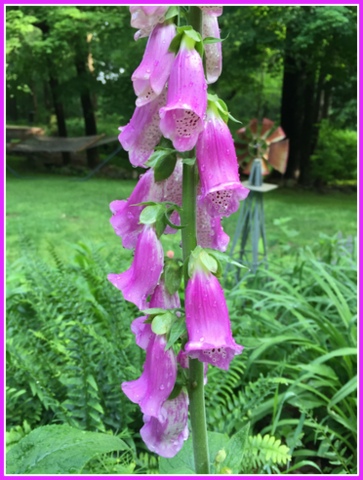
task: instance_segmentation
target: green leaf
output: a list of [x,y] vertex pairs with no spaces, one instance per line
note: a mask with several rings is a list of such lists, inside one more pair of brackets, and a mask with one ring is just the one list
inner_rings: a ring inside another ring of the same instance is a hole
[[158,147],[150,157],[146,163],[146,165],[152,168],[155,168],[162,157],[170,155],[177,152],[177,151],[171,148],[163,147]]
[[[191,435],[190,436],[179,453],[174,458],[167,458],[159,457],[159,474],[195,474],[194,459],[192,441]],[[208,432],[208,443],[210,459],[214,460],[218,452],[225,447],[229,440],[228,435],[214,432]]]
[[199,258],[202,263],[206,268],[207,270],[211,272],[216,273],[218,269],[218,264],[216,260],[213,256],[208,254],[207,252],[203,250],[199,255]]
[[151,327],[153,332],[158,335],[161,335],[165,334],[169,331],[173,321],[174,317],[172,313],[167,311],[164,314],[155,316],[152,322]]
[[140,219],[139,222],[147,225],[156,223],[157,220],[163,215],[164,211],[164,206],[162,205],[156,205],[154,206],[148,206],[143,209],[140,215]]
[[175,6],[171,6],[167,11],[165,16],[165,20],[167,20],[176,16],[179,14],[179,7]]
[[191,165],[191,166],[195,164],[196,160],[196,157],[192,157],[190,158],[183,158],[182,162],[187,165]]
[[169,148],[161,147],[156,150],[150,157],[146,164],[148,166],[154,169],[154,177],[156,182],[162,181],[166,179],[173,173],[177,159],[176,154],[176,150]]
[[352,377],[338,392],[337,391],[331,399],[328,405],[328,408],[331,408],[352,393],[357,390],[357,376]]
[[175,316],[168,335],[168,340],[165,349],[166,350],[173,346],[174,343],[182,336],[187,333],[185,321],[185,317],[184,316],[180,317]]
[[212,44],[216,43],[223,42],[229,37],[229,32],[226,37],[222,39],[221,38],[213,37],[206,37],[203,39],[203,43],[206,45],[207,44]]
[[87,382],[91,385],[94,390],[98,391],[98,387],[96,382],[94,378],[90,373],[87,377]]
[[177,230],[182,229],[186,226],[182,225],[177,225],[172,223],[169,217],[170,217],[175,210],[178,210],[180,214],[181,209],[177,209],[174,207],[169,207],[165,213],[164,218],[165,223],[172,228]]
[[200,33],[193,29],[186,29],[184,32],[184,34],[193,40],[197,43],[198,42],[202,42],[202,38],[200,34]]
[[172,295],[178,291],[181,283],[182,278],[183,268],[179,261],[172,259],[167,259],[165,265],[164,269],[165,281],[166,288],[169,294]]
[[335,372],[330,366],[322,364],[318,365],[319,364],[300,364],[296,366],[303,371],[307,371],[313,374],[324,376],[335,380],[337,379],[337,376]]
[[146,315],[154,315],[163,314],[165,313],[165,309],[157,308],[148,308],[150,309],[146,309],[142,310],[142,313]]
[[230,112],[228,112],[228,118],[232,120],[233,122],[238,123],[242,125],[243,125],[243,122],[242,122],[238,120],[233,116],[232,116]]
[[219,43],[223,41],[222,39],[214,37],[205,37],[203,40],[204,45],[212,44],[217,43]]
[[164,214],[159,216],[155,224],[155,229],[157,237],[160,238],[162,234],[163,234],[167,224],[167,219],[164,211]]
[[230,438],[225,448],[227,455],[225,459],[220,466],[222,469],[223,467],[232,470],[232,473],[236,474],[240,473],[240,468],[243,457],[245,446],[248,440],[248,437],[250,426],[249,422],[239,430],[239,431]]
[[168,154],[161,157],[154,168],[154,177],[156,182],[162,181],[167,179],[174,171],[177,159],[175,152]]
[[50,475],[59,474],[79,474],[89,460],[95,456],[103,453],[107,453],[119,450],[127,450],[130,448],[122,440],[114,436],[101,433],[82,431],[66,425],[48,425],[34,430],[25,437],[8,452],[6,474],[46,474]]
[[169,47],[169,52],[176,53],[174,54],[178,53],[183,35],[183,33],[177,33],[177,34],[173,39]]
[[171,400],[177,397],[180,393],[183,387],[184,386],[182,382],[177,380],[175,384],[173,389],[168,398],[168,400]]
[[242,264],[234,260],[227,253],[216,250],[215,250],[208,248],[203,249],[217,260],[231,264],[241,268],[249,269],[249,267]]

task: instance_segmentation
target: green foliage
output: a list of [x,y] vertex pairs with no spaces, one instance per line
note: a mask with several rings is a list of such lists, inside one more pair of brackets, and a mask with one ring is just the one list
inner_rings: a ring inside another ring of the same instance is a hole
[[266,434],[262,437],[259,433],[258,435],[249,437],[243,453],[243,459],[242,463],[243,467],[243,472],[246,473],[263,468],[266,469],[272,465],[286,465],[287,462],[291,460],[291,456],[289,453],[289,447],[281,444],[281,440],[277,439],[273,436]]
[[[206,389],[208,426],[230,435],[250,421],[252,431],[263,436],[267,434],[284,441],[289,448],[292,459],[287,465],[290,470],[304,466],[316,473],[321,467],[322,473],[354,473],[356,468],[357,415],[356,384],[357,351],[355,251],[349,240],[337,236],[333,239],[322,236],[320,242],[312,248],[303,248],[278,263],[276,257],[267,271],[260,269],[254,277],[247,277],[230,291],[227,296],[236,342],[246,346],[243,354],[235,358],[228,373],[210,369]],[[258,473],[269,470],[262,454],[261,463],[254,464]],[[275,464],[273,471],[278,471]]]
[[[282,445],[280,440],[276,440],[273,436],[267,435],[248,436],[249,425],[247,423],[243,428],[230,438],[225,434],[213,432],[208,432],[208,440],[210,463],[210,470],[212,474],[228,474],[251,473],[263,467],[286,464],[291,458],[289,454],[289,447]],[[174,457],[170,459],[162,458],[159,459],[159,474],[191,474],[195,473],[193,458],[193,450],[191,437],[185,443],[183,449]]]
[[11,449],[7,456],[7,465],[6,470],[8,474],[79,474],[88,461],[94,456],[117,450],[125,450],[129,448],[122,440],[111,435],[82,431],[76,429],[65,425],[54,425],[37,428],[19,442],[15,447]]
[[324,121],[321,125],[318,144],[312,159],[312,175],[320,181],[326,183],[336,180],[357,180],[357,132],[350,130],[340,130],[333,127],[330,122]]
[[116,432],[130,426],[134,418],[135,407],[120,391],[120,381],[136,377],[140,372],[134,360],[139,358],[141,363],[140,351],[134,344],[130,329],[126,328],[134,317],[132,309],[106,280],[106,273],[110,269],[97,250],[93,251],[83,244],[76,245],[74,263],[67,264],[51,249],[55,267],[37,262],[29,251],[31,247],[23,244],[25,254],[17,268],[13,269],[7,294],[7,402],[9,407],[7,421],[9,427],[20,425],[26,417],[32,427],[53,422],[62,422],[83,429],[105,431],[111,428]]
[[25,435],[29,434],[31,430],[30,426],[26,420],[24,420],[22,425],[21,426],[19,425],[10,429],[10,430],[6,432],[6,452],[7,452],[22,439]]
[[[190,436],[186,442],[185,442],[182,450],[173,458],[159,458],[159,474],[195,474],[192,439]],[[208,432],[208,443],[211,466],[211,473],[215,473],[213,467],[213,463],[219,451],[225,447],[228,442],[228,436],[222,433]]]

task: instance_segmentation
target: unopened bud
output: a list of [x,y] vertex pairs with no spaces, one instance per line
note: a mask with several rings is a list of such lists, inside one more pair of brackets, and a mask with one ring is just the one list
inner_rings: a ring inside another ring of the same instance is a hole
[[174,251],[170,250],[168,250],[166,254],[167,257],[171,259],[174,258]]
[[224,448],[220,450],[219,450],[216,455],[215,460],[216,463],[222,463],[226,458],[227,454]]
[[224,467],[222,468],[220,473],[223,474],[230,474],[234,473],[231,471],[233,470],[227,467]]

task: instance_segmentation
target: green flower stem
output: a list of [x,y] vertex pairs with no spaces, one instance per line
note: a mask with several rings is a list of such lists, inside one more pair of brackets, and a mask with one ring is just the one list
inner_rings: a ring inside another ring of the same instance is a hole
[[[209,457],[204,396],[204,367],[202,363],[195,359],[189,359],[189,375],[188,390],[190,403],[189,407],[191,423],[193,446],[195,469],[197,474],[209,474]],[[188,270],[187,266],[190,254],[197,245],[196,234],[196,166],[183,164],[183,199],[182,222],[185,226],[182,230],[182,242],[184,266],[184,276],[186,285],[188,278]]]
[[[189,376],[188,389],[190,405],[189,406],[192,434],[195,470],[197,474],[209,474],[209,456],[204,396],[204,364],[195,359],[189,359]],[[182,224],[186,226],[182,230],[182,242],[184,266],[184,272],[185,284],[187,284],[188,276],[188,270],[187,265],[189,257],[191,253],[197,245],[196,232],[196,202],[197,170],[196,165],[189,165],[183,164],[183,181]],[[189,12],[189,23],[196,31],[201,32],[202,18],[201,10],[197,7],[190,7]]]

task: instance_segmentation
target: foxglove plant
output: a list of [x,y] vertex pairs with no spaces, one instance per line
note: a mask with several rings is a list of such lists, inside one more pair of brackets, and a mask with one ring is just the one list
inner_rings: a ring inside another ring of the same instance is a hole
[[[135,304],[143,313],[131,323],[136,343],[146,353],[143,371],[139,379],[122,382],[122,390],[131,401],[138,404],[143,414],[144,425],[139,433],[150,450],[163,457],[172,457],[179,452],[188,436],[188,414],[192,433],[196,473],[209,473],[209,461],[204,394],[208,365],[227,370],[234,356],[241,353],[243,348],[234,341],[224,293],[218,279],[221,271],[220,259],[227,247],[229,238],[223,230],[221,219],[236,211],[248,192],[239,181],[237,161],[232,137],[227,125],[229,114],[224,102],[207,92],[207,84],[216,81],[221,71],[221,49],[217,17],[223,12],[220,6],[189,7],[190,25],[176,27],[171,21],[176,7],[130,7],[133,27],[140,29],[134,37],[149,36],[143,60],[132,76],[137,99],[135,111],[128,125],[121,127],[120,141],[133,165],[147,168],[128,200],[116,200],[109,205],[113,214],[110,221],[124,248],[134,249],[134,258],[129,269],[119,274],[108,274],[109,281],[121,291],[125,299]],[[168,251],[165,260],[161,239],[164,233],[175,233],[181,229],[183,260]],[[181,305],[178,293],[184,278],[185,300]],[[206,59],[206,73],[203,68],[203,55]],[[208,39],[203,46],[203,37]]]

